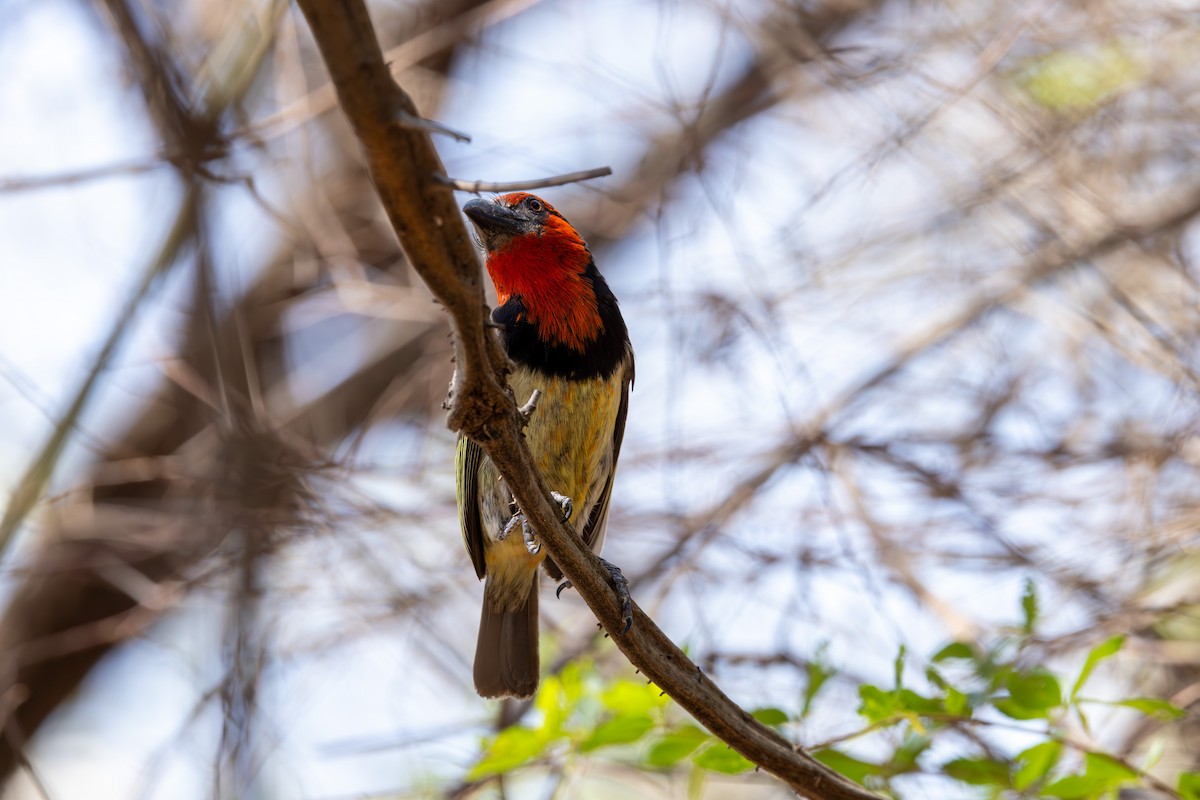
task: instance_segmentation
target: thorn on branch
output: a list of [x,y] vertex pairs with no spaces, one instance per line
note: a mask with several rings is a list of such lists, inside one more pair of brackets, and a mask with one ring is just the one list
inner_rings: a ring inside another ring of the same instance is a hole
[[469,143],[472,139],[468,135],[450,128],[441,123],[415,116],[403,110],[397,110],[392,119],[392,125],[406,129],[423,131],[433,134],[440,134],[448,136],[458,141]]
[[[542,394],[541,390],[535,388],[526,403],[518,409],[522,419],[522,427],[527,426],[536,410],[538,402]],[[561,586],[556,594],[561,593],[563,587]]]
[[541,179],[511,182],[490,182],[479,180],[473,181],[451,178],[445,175],[433,174],[434,181],[457,190],[471,193],[521,191],[558,186],[611,175],[612,171],[609,166],[563,174]]

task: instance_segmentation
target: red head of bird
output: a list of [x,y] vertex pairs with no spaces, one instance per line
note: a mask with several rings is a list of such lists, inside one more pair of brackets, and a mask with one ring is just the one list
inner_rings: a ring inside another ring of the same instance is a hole
[[582,238],[557,210],[542,198],[519,191],[490,200],[476,199],[464,205],[464,211],[477,227],[487,252],[486,265],[502,307],[512,296],[520,296],[528,322],[534,325],[548,342],[580,351],[598,336],[603,327],[593,281],[589,276],[589,266],[594,273],[591,254]]

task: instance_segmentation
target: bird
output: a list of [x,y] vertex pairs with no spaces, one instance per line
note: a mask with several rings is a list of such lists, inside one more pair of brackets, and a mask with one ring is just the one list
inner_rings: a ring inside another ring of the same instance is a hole
[[[615,298],[580,234],[550,203],[531,193],[513,192],[492,199],[474,198],[462,208],[476,229],[498,302],[490,317],[511,363],[508,384],[519,403],[536,395],[536,405],[528,403],[524,435],[534,459],[569,527],[598,555],[607,529],[615,470],[622,443],[634,374],[634,358],[627,327]],[[545,551],[490,459],[473,439],[459,437],[456,455],[456,493],[462,537],[478,578],[485,582],[473,673],[475,689],[484,698],[530,698],[539,683],[538,630],[538,567],[558,581],[563,573]],[[618,568],[602,559],[612,576],[628,629],[632,619],[627,583]]]

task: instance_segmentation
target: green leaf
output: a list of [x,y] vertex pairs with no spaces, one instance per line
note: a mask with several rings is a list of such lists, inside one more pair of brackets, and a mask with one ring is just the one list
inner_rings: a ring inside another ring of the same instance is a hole
[[885,772],[889,776],[912,772],[918,769],[917,762],[920,757],[932,744],[932,740],[927,736],[909,735],[895,751],[892,757],[884,767]]
[[671,767],[684,758],[692,754],[699,746],[712,739],[711,735],[697,727],[692,725],[686,725],[677,730],[667,733],[652,745],[645,759],[646,765],[654,767]]
[[610,684],[601,695],[601,702],[617,716],[646,714],[665,705],[668,701],[662,690],[653,684],[640,681],[618,680]]
[[1110,44],[1097,49],[1055,52],[1036,59],[1026,67],[1019,79],[1025,90],[1036,103],[1056,112],[1084,111],[1102,102],[1115,93],[1137,80],[1144,69],[1121,45]]
[[599,725],[592,732],[579,746],[580,752],[589,752],[601,747],[622,744],[627,744],[639,740],[654,727],[654,721],[646,714],[620,716]]
[[973,785],[988,785],[1008,788],[1011,784],[1008,766],[1001,762],[988,759],[969,759],[963,758],[950,761],[942,766],[942,772],[948,776],[962,782]]
[[1018,790],[1025,790],[1044,778],[1059,760],[1062,750],[1062,744],[1056,741],[1048,741],[1030,747],[1018,754],[1015,760],[1020,765],[1013,778],[1013,787]]
[[953,715],[968,718],[972,716],[972,705],[967,695],[952,687],[947,688],[943,704],[946,712]]
[[1142,769],[1148,772],[1154,768],[1165,754],[1167,741],[1165,736],[1160,733],[1152,737],[1146,750],[1142,758]]
[[913,712],[917,714],[937,714],[945,710],[940,700],[926,697],[908,689],[901,689],[893,693],[897,710]]
[[692,760],[695,765],[704,769],[725,774],[739,774],[755,768],[755,764],[727,746],[724,742],[717,741],[709,746]]
[[534,701],[535,708],[542,713],[542,723],[541,728],[544,738],[550,738],[558,735],[562,729],[562,724],[566,716],[565,702],[566,698],[561,681],[554,675],[548,675],[543,679]]
[[894,662],[894,680],[896,689],[900,689],[903,683],[902,678],[906,656],[906,646],[902,644],[899,648],[897,655]]
[[1026,672],[1011,672],[1006,679],[1006,685],[1013,701],[1024,708],[1033,709],[1048,709],[1060,705],[1062,701],[1061,687],[1056,676],[1043,668],[1035,668]]
[[812,754],[816,759],[835,771],[862,785],[867,776],[877,776],[883,774],[884,770],[880,765],[860,760],[841,751],[832,748],[816,751]]
[[814,656],[806,665],[806,674],[807,680],[800,714],[801,718],[807,717],[811,709],[812,703],[824,685],[836,672],[825,660],[826,643],[818,647]]
[[1109,782],[1114,786],[1140,777],[1137,771],[1114,758],[1110,756],[1098,753],[1086,753],[1085,758],[1085,773],[1097,779]]
[[932,657],[933,662],[939,662],[951,659],[976,660],[976,654],[973,648],[970,644],[963,642],[954,642],[945,646]]
[[1027,634],[1033,633],[1039,614],[1039,604],[1035,584],[1032,579],[1026,578],[1024,589],[1021,599],[1021,604],[1023,615],[1022,629]]
[[768,707],[754,710],[750,712],[752,717],[765,725],[773,727],[784,724],[788,721],[788,717],[786,713],[777,708]]
[[1158,698],[1145,697],[1141,698],[1134,698],[1113,702],[1112,705],[1131,708],[1156,719],[1164,721],[1169,721],[1188,716],[1186,711],[1165,700]]
[[1184,800],[1200,800],[1200,772],[1184,772],[1179,775],[1177,786],[1178,792]]
[[1074,710],[1084,733],[1090,736],[1091,734],[1090,722],[1085,713],[1082,705],[1076,703],[1074,706]]
[[1061,798],[1065,800],[1074,800],[1078,798],[1093,798],[1102,792],[1103,788],[1094,781],[1082,775],[1072,775],[1060,779],[1043,788],[1041,792],[1042,796]]
[[1109,756],[1088,752],[1085,756],[1085,769],[1083,774],[1067,776],[1046,786],[1042,791],[1043,795],[1067,799],[1096,797],[1115,790],[1124,784],[1139,779],[1139,773]]
[[857,712],[871,723],[877,723],[894,717],[898,709],[897,697],[891,692],[886,692],[878,687],[868,684],[859,686],[860,705]]
[[1010,698],[1002,698],[994,702],[994,707],[1003,714],[1013,719],[1025,721],[1027,720],[1044,719],[1049,716],[1049,709],[1032,709],[1021,705]]
[[1089,653],[1079,676],[1072,689],[1070,697],[1072,701],[1090,677],[1096,666],[1102,661],[1118,653],[1125,642],[1126,636],[1118,635],[1110,638],[1094,647]]
[[499,732],[488,746],[483,756],[468,774],[468,780],[476,780],[485,776],[507,772],[531,762],[542,754],[547,743],[538,731],[526,727],[514,726]]

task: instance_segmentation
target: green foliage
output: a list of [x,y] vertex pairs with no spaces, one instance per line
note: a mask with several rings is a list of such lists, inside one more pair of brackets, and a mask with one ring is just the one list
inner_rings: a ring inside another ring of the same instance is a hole
[[1015,789],[1022,790],[1028,789],[1041,782],[1051,770],[1057,764],[1062,753],[1062,744],[1054,739],[1030,747],[1018,754],[1015,759],[1016,770],[1013,776],[1012,784]]
[[962,758],[950,761],[942,766],[942,772],[946,775],[962,782],[974,785],[990,785],[1006,787],[1011,784],[1009,767],[1006,763],[984,758],[971,759]]
[[1018,82],[1033,101],[1049,110],[1061,113],[1080,113],[1092,109],[1140,80],[1145,70],[1130,54],[1126,48],[1114,43],[1088,50],[1054,52],[1029,61],[1019,73]]
[[[841,737],[838,746],[818,746],[811,752],[819,761],[863,786],[889,796],[905,797],[892,780],[911,773],[934,773],[961,784],[976,787],[988,798],[1052,798],[1089,800],[1115,797],[1120,788],[1141,782],[1155,755],[1151,752],[1141,766],[1077,745],[1065,724],[1072,715],[1088,725],[1083,707],[1097,705],[1130,709],[1167,724],[1187,713],[1161,698],[1138,697],[1103,700],[1082,695],[1099,665],[1120,653],[1126,637],[1113,636],[1093,646],[1073,682],[1037,658],[1035,634],[1041,616],[1036,588],[1030,581],[1021,598],[1019,624],[1007,629],[1010,634],[985,646],[956,641],[939,648],[925,664],[920,686],[905,683],[909,654],[901,647],[893,664],[892,687],[859,684],[857,712],[865,726],[855,734]],[[693,797],[701,791],[705,773],[736,775],[754,770],[754,764],[687,718],[654,686],[638,679],[603,680],[589,662],[572,664],[557,676],[547,676],[535,701],[539,720],[507,729],[490,738],[470,777],[480,778],[517,769],[558,755],[612,758],[648,770],[691,770],[689,784]],[[794,712],[772,705],[749,711],[752,717],[792,738],[809,716],[825,687],[838,675],[821,648],[806,666],[806,685]],[[929,754],[935,741],[962,741],[941,736],[951,732],[992,728],[1019,728],[1038,740],[1014,756],[989,749],[932,762]],[[1179,776],[1177,792],[1182,800],[1200,800],[1200,773],[1186,773]],[[855,752],[850,740],[870,736],[869,757]]]
[[700,745],[712,739],[711,735],[694,725],[686,724],[664,734],[652,745],[645,758],[645,763],[651,767],[671,767],[697,750]]
[[814,656],[806,665],[806,684],[801,706],[800,715],[802,719],[807,717],[811,710],[813,702],[828,680],[836,675],[836,670],[827,663],[826,656],[827,644],[823,643],[818,647]]
[[1181,774],[1178,779],[1177,786],[1177,791],[1184,800],[1200,800],[1200,772],[1187,772]]
[[707,747],[694,758],[693,763],[697,766],[712,771],[727,774],[739,774],[754,769],[755,765],[744,757],[721,742],[715,741]]
[[1094,647],[1089,653],[1080,674],[1071,691],[1071,699],[1076,698],[1080,690],[1090,677],[1096,666],[1102,661],[1118,653],[1123,646],[1126,637],[1119,635],[1111,637],[1104,642]]
[[1144,698],[1131,698],[1112,702],[1108,704],[1123,707],[1127,707],[1138,711],[1150,717],[1163,721],[1170,721],[1180,719],[1187,716],[1186,711],[1161,698]]
[[866,785],[869,777],[882,776],[885,770],[881,765],[858,759],[840,750],[829,748],[816,751],[814,757],[829,767],[860,784]]
[[1021,601],[1023,616],[1022,629],[1025,634],[1032,634],[1036,625],[1039,613],[1039,606],[1035,583],[1030,579],[1026,579]]
[[1085,756],[1085,768],[1082,773],[1067,775],[1047,785],[1042,791],[1041,796],[1068,799],[1075,798],[1098,798],[1134,781],[1141,777],[1136,770],[1112,757],[1088,752]]

